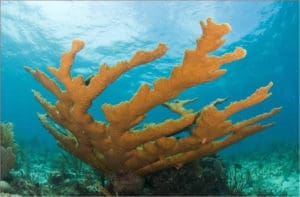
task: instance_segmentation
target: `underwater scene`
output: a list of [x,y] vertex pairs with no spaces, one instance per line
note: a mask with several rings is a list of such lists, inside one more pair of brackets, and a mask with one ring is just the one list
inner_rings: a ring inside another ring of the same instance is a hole
[[1,165],[0,196],[122,196],[126,195],[145,196],[163,195],[176,196],[186,195],[205,196],[299,196],[299,1],[1,1],[1,143]]

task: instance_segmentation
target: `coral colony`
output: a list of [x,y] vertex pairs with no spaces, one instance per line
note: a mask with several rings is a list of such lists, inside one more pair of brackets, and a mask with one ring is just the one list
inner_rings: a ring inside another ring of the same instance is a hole
[[[1,123],[0,126],[0,151],[1,161],[0,159],[1,166],[0,175],[0,179],[6,176],[11,169],[15,166],[16,162],[17,144],[16,144],[14,139],[13,124],[11,123]],[[1,192],[1,188],[0,186],[0,190]]]
[[[238,47],[232,52],[219,56],[207,56],[210,52],[214,51],[223,45],[225,41],[221,37],[231,30],[229,24],[217,24],[209,17],[207,23],[201,22],[203,34],[197,41],[196,49],[189,49],[185,51],[182,64],[174,67],[169,77],[156,80],[152,89],[146,84],[142,85],[130,100],[114,105],[105,103],[101,106],[108,124],[94,119],[87,111],[94,99],[102,93],[106,87],[116,80],[125,72],[137,66],[151,62],[163,56],[166,52],[168,47],[164,44],[160,44],[152,51],[137,51],[129,61],[121,61],[112,66],[104,64],[100,66],[99,71],[86,81],[81,75],[72,78],[70,72],[75,56],[84,46],[84,42],[78,39],[74,40],[70,51],[62,54],[60,68],[48,67],[49,72],[64,86],[65,90],[61,90],[57,83],[39,70],[25,67],[43,86],[54,94],[58,100],[55,104],[48,102],[38,91],[33,91],[34,96],[45,109],[48,114],[37,114],[43,125],[57,140],[62,147],[88,164],[100,170],[110,177],[129,177],[133,174],[141,177],[146,174],[170,167],[178,168],[190,161],[206,156],[224,148],[250,135],[273,125],[273,123],[263,125],[258,122],[275,114],[280,111],[280,107],[274,108],[268,112],[234,124],[229,120],[230,116],[241,110],[261,102],[270,96],[269,89],[273,86],[272,82],[265,86],[259,88],[251,95],[245,99],[233,102],[222,110],[218,110],[215,105],[224,101],[224,99],[219,99],[197,111],[184,108],[185,104],[194,100],[188,100],[169,102],[187,88],[214,80],[226,73],[225,69],[219,69],[222,65],[245,57],[246,53],[245,49]],[[175,119],[169,119],[157,124],[148,124],[138,130],[132,129],[145,118],[147,112],[158,105],[162,105],[179,114],[181,118]],[[177,139],[173,135],[191,126],[191,135],[186,137]],[[52,120],[60,125],[66,129],[59,129],[53,125]]]

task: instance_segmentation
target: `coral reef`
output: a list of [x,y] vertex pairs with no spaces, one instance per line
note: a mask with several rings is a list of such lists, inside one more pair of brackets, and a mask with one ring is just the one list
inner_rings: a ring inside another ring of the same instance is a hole
[[[11,186],[12,190],[7,192],[24,196],[79,196],[77,195],[99,196],[100,193],[98,188],[99,184],[104,184],[100,182],[99,178],[101,175],[98,170],[96,170],[79,160],[64,151],[64,157],[61,157],[62,149],[60,150],[55,149],[50,151],[52,153],[50,156],[52,160],[45,158],[45,151],[30,153],[29,161],[25,161],[26,157],[22,159],[23,163],[18,166],[19,168],[12,170],[9,177],[6,181]],[[27,167],[25,162],[28,162],[30,166],[30,173],[25,172]],[[81,165],[76,166],[75,162],[81,162]],[[43,147],[36,146],[40,151]],[[71,160],[68,162],[65,160]]]
[[[149,196],[150,195],[215,195],[253,196],[299,196],[298,146],[277,143],[277,146],[257,150],[256,152],[249,151],[238,154],[235,153],[229,157],[222,154],[222,157],[213,155],[188,163],[178,170],[175,168],[169,168],[151,173],[144,176],[145,182],[143,190],[132,194]],[[97,196],[101,195],[99,188],[100,184],[108,188],[109,183],[106,177],[103,183],[99,179],[99,171],[93,169],[89,166],[83,163],[80,169],[74,167],[73,163],[61,159],[59,154],[51,156],[52,160],[44,160],[43,165],[40,165],[43,151],[40,155],[32,156],[41,158],[32,160],[30,164],[32,173],[40,179],[31,178],[18,173],[24,166],[12,172],[13,179],[8,182],[13,189],[13,193],[25,196],[57,196],[61,195],[66,196]],[[59,165],[65,161],[65,166]],[[117,194],[122,195],[125,193],[120,192]],[[228,186],[225,184],[228,179]]]
[[[228,189],[226,185],[226,175],[223,161],[217,156],[214,155],[202,158],[186,165],[179,169],[171,168],[158,171],[145,175],[145,186],[139,190],[132,191],[130,187],[125,189],[131,194],[147,196],[152,195],[177,195],[204,195],[208,194],[212,195],[224,195],[228,194]],[[58,168],[54,169],[49,167],[54,161],[45,161],[45,166],[39,166],[35,163],[39,160],[35,160],[32,164],[32,169],[38,176],[43,176],[39,171],[43,171],[44,175],[47,175],[47,183],[39,180],[24,176],[20,173],[14,173],[13,178],[9,183],[11,186],[11,190],[6,192],[25,196],[93,196],[97,196],[101,195],[98,187],[102,184],[99,180],[99,171],[95,170],[83,163],[83,168],[82,173],[77,171],[73,172],[68,172]],[[122,192],[117,193],[121,195],[129,194],[125,190],[121,188]],[[72,169],[73,167],[71,163],[67,163],[66,168]],[[123,186],[127,184],[122,183],[118,183],[113,185]],[[105,182],[104,186],[108,185],[108,181],[106,178]],[[132,174],[126,177],[131,179]],[[122,178],[125,180],[126,176]]]
[[8,172],[15,166],[16,160],[16,154],[17,148],[16,144],[14,140],[13,128],[13,124],[11,123],[1,123],[0,126],[0,134],[1,138],[0,145],[1,167],[1,172],[0,170],[1,178],[7,176]]
[[[84,42],[78,39],[73,41],[71,50],[63,54],[59,68],[49,67],[47,68],[63,86],[62,90],[56,81],[51,79],[44,73],[37,69],[24,68],[30,73],[47,89],[57,97],[58,101],[54,104],[50,103],[37,91],[33,91],[35,97],[46,110],[48,114],[37,114],[43,125],[57,140],[62,147],[90,165],[109,175],[123,175],[134,174],[143,175],[173,166],[179,168],[188,162],[211,154],[252,134],[269,127],[274,124],[260,124],[259,121],[269,117],[280,111],[280,108],[275,108],[268,112],[234,124],[229,120],[230,116],[241,110],[261,102],[270,96],[269,89],[273,86],[272,82],[265,86],[258,89],[250,96],[243,100],[230,103],[224,110],[218,110],[215,105],[224,101],[224,99],[219,99],[197,111],[185,109],[183,105],[193,100],[179,101],[169,101],[188,88],[214,80],[226,73],[225,69],[219,69],[222,65],[242,58],[247,54],[245,49],[238,47],[233,52],[218,56],[207,55],[223,45],[225,41],[221,37],[230,31],[230,26],[226,24],[216,24],[209,18],[206,23],[200,22],[204,34],[197,41],[196,49],[185,50],[182,64],[174,67],[169,78],[161,78],[155,82],[152,90],[149,85],[143,84],[130,100],[114,105],[104,103],[102,109],[109,124],[95,120],[87,111],[94,99],[102,93],[104,89],[125,72],[137,66],[153,61],[166,53],[167,49],[166,44],[160,44],[152,51],[139,51],[128,61],[122,61],[112,66],[104,64],[100,66],[99,71],[90,78],[86,80],[81,76],[72,77],[70,72],[75,56],[84,46]],[[134,126],[140,123],[145,117],[147,112],[157,105],[162,105],[179,114],[181,118],[175,119],[169,119],[159,124],[147,124],[141,129],[135,131]],[[193,124],[190,136],[177,139],[172,135],[177,133]],[[66,129],[61,129],[51,124],[53,120]]]
[[179,169],[171,168],[152,173],[145,176],[145,187],[142,194],[147,196],[152,195],[172,195],[176,196],[181,195],[229,195],[229,189],[227,186],[227,178],[225,168],[223,162],[219,157],[215,155],[210,155],[212,156],[205,157],[199,160],[194,161],[186,165]]
[[[291,143],[279,143],[277,142],[257,151],[254,153],[247,152],[238,156],[223,156],[223,160],[225,161],[227,170],[228,184],[230,188],[230,195],[247,196],[300,196],[299,183],[299,146]],[[239,164],[239,168],[235,167]]]

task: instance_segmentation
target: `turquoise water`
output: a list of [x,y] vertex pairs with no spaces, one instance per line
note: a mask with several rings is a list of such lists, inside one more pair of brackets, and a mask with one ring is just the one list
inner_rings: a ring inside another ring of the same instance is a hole
[[[217,54],[230,51],[237,46],[241,46],[247,50],[247,55],[244,59],[222,66],[228,70],[227,74],[216,80],[184,91],[178,98],[184,99],[198,97],[197,101],[188,106],[196,110],[218,98],[229,97],[230,101],[238,100],[248,96],[257,88],[265,85],[272,81],[275,83],[271,90],[273,96],[262,103],[246,110],[232,117],[233,122],[264,112],[268,111],[274,107],[283,106],[282,111],[263,122],[276,122],[275,126],[252,136],[222,151],[223,155],[238,154],[242,151],[265,151],[267,146],[285,144],[298,145],[299,115],[299,85],[298,81],[299,69],[299,14],[297,1],[278,2],[272,1],[246,1],[242,2],[230,1],[219,2],[215,1],[170,2],[150,1],[141,2],[129,1],[102,2],[96,1],[87,2],[75,1],[56,2],[44,1],[29,1],[15,2],[1,1],[1,122],[13,122],[16,141],[29,150],[37,151],[46,147],[54,150],[57,146],[53,137],[44,129],[36,116],[36,112],[45,112],[33,97],[31,92],[32,88],[39,91],[50,101],[55,101],[54,97],[48,92],[23,69],[25,65],[45,71],[48,65],[58,66],[61,53],[69,49],[71,41],[75,38],[82,38],[85,42],[85,48],[78,54],[72,71],[73,75],[81,74],[86,77],[97,71],[99,64],[105,63],[112,65],[121,60],[128,60],[137,49],[151,50],[160,42],[167,43],[169,50],[165,56],[153,62],[133,69],[121,76],[118,80],[108,87],[102,95],[95,100],[89,111],[97,120],[104,120],[104,116],[99,107],[106,102],[114,104],[130,99],[142,83],[151,83],[160,77],[168,76],[172,68],[181,62],[185,48],[195,48],[195,40],[202,34],[199,21],[211,17],[218,23],[228,22],[232,28],[232,32],[225,36],[227,41]],[[145,122],[160,122],[174,115],[162,107],[158,106],[149,112]]]

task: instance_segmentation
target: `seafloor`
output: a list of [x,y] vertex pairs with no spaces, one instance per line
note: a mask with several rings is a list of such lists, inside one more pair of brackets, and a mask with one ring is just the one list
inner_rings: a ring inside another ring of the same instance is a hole
[[[180,169],[166,169],[146,176],[144,189],[134,195],[239,195],[252,195],[259,196],[263,195],[276,196],[299,196],[299,154],[297,145],[274,143],[263,149],[239,154],[213,155],[199,160],[186,165]],[[8,183],[5,187],[1,186],[2,190],[1,196],[5,194],[15,194],[25,196],[51,196],[55,195],[76,196],[88,196],[104,195],[100,192],[99,185],[108,186],[108,180],[100,173],[84,164],[79,160],[71,156],[63,150],[53,151],[45,149],[43,150],[36,147],[33,149],[20,151],[18,154],[17,166],[2,180],[0,185]]]

